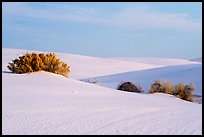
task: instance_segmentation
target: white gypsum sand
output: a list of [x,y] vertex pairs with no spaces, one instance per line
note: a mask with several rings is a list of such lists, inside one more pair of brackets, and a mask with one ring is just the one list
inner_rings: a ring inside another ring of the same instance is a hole
[[[10,73],[6,66],[13,59],[19,54],[24,53],[25,50],[7,49],[3,48],[2,57],[2,135],[15,134],[140,134],[144,135],[149,134],[202,134],[202,104],[193,103],[179,99],[167,94],[143,94],[126,92],[104,87],[97,85],[79,81],[79,79],[105,76],[120,73],[127,73],[133,71],[147,71],[150,69],[160,69],[164,66],[145,63],[134,63],[130,61],[117,61],[86,56],[57,53],[57,57],[66,62],[71,68],[69,78],[47,72],[42,71],[29,74],[16,74]],[[192,63],[195,66],[200,64]],[[125,67],[123,63],[127,63]]]

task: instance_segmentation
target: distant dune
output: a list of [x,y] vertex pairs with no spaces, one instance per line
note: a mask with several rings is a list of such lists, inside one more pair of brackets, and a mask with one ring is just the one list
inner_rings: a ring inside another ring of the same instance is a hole
[[146,70],[134,71],[117,74],[99,77],[95,77],[86,79],[82,79],[82,81],[94,81],[94,80],[98,82],[98,84],[108,87],[116,89],[119,84],[124,81],[129,81],[137,83],[147,91],[150,87],[151,83],[158,79],[172,82],[172,83],[176,84],[180,82],[183,82],[187,84],[191,82],[195,84],[196,89],[194,94],[201,95],[202,95],[202,65],[200,64],[188,64],[184,65],[179,65],[163,67],[150,69]]
[[200,58],[193,59],[190,61],[194,61],[197,62],[202,63],[202,57]]

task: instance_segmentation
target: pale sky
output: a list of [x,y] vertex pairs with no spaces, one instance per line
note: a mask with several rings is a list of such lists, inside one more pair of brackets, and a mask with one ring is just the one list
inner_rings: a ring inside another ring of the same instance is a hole
[[3,2],[2,5],[2,36],[3,40],[2,45],[3,48],[9,48],[26,49],[67,53],[103,57],[158,57],[188,59],[192,59],[202,57],[202,2],[117,2],[41,2],[29,2],[25,3]]

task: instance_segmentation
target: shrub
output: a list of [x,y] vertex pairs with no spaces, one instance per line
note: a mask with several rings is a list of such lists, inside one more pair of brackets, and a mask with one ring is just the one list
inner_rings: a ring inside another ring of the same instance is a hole
[[174,95],[180,98],[183,98],[184,96],[184,90],[185,84],[183,83],[179,83],[175,86],[175,90]]
[[185,86],[184,91],[185,89],[185,98],[184,99],[188,101],[193,102],[194,101],[194,97],[193,93],[195,89],[195,85],[193,83],[189,83],[191,84]]
[[133,92],[139,92],[137,93],[143,92],[143,89],[138,85],[134,85],[133,83],[129,82],[125,82],[121,84],[120,84],[117,89],[119,90]]
[[184,83],[180,83],[176,85],[176,91],[175,89],[176,93],[175,91],[177,97],[184,100],[192,102],[194,101],[194,97],[193,93],[195,89],[195,88],[194,84],[190,83],[191,84],[185,85]]
[[170,82],[165,82],[160,80],[156,80],[151,86],[150,90],[148,91],[151,93],[157,93],[155,92],[161,93],[165,93],[173,95],[174,93],[174,85]]
[[164,93],[165,89],[164,88],[164,82],[160,80],[156,80],[151,86],[151,87],[149,91],[151,93],[155,93],[156,92],[160,93]]
[[23,73],[29,73],[42,70],[50,72],[57,74],[64,75],[62,76],[68,77],[68,73],[70,72],[70,67],[59,59],[57,58],[55,53],[50,53],[45,55],[42,53],[38,54],[34,53],[28,54],[30,53],[26,53],[26,54],[20,57],[11,61],[14,61],[7,66],[9,70],[10,70],[14,73],[22,74]]
[[174,85],[170,82],[164,82],[164,93],[166,93],[172,95],[174,94],[175,88],[174,90]]

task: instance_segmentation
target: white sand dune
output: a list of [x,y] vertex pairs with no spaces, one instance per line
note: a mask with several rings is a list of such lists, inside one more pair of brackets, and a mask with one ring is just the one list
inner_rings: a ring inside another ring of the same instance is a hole
[[192,64],[196,64],[201,63],[197,61],[200,61],[200,58],[195,60],[187,60],[179,59],[171,58],[167,58],[151,57],[113,57],[109,59],[121,60],[128,61],[137,62],[150,64],[155,65],[164,66],[162,67],[167,66],[179,65]]
[[[182,100],[166,94],[142,94],[126,92],[100,86],[80,81],[78,79],[111,75],[118,73],[127,73],[131,71],[142,71],[157,68],[162,70],[162,66],[139,62],[135,64],[130,61],[115,61],[111,59],[103,59],[91,57],[76,55],[57,53],[58,57],[70,65],[71,69],[70,78],[66,78],[62,76],[42,71],[29,74],[14,74],[9,72],[6,65],[19,54],[24,53],[26,50],[8,49],[3,49],[2,56],[2,134],[5,135],[13,134],[18,135],[31,135],[35,134],[39,135],[56,134],[75,134],[73,135],[81,134],[85,135],[92,134],[111,134],[150,135],[154,134],[167,135],[171,134],[176,135],[188,135],[202,135],[202,104],[193,103]],[[187,70],[197,68],[200,72],[199,64],[194,64]]]
[[[69,77],[75,79],[79,79],[97,76],[101,76],[125,72],[137,70],[142,70],[152,68],[160,67],[160,65],[152,65],[147,63],[143,63],[137,62],[139,63],[133,63],[129,61],[125,61],[108,59],[93,57],[79,55],[69,54],[60,53],[56,52],[57,56],[58,57],[63,61],[69,65],[71,70]],[[30,50],[25,50],[9,49],[3,48],[3,64],[8,64],[8,62],[12,62],[10,61],[18,56],[16,55],[21,55],[26,53],[27,52],[32,53],[30,52],[43,53],[49,53],[47,52],[36,51]],[[3,70],[6,71],[8,70],[6,66],[7,65],[3,66]]]
[[188,65],[179,65],[163,67],[156,68],[145,70],[128,72],[105,76],[100,77],[96,77],[84,79],[81,80],[84,81],[97,81],[98,84],[104,86],[112,88],[117,89],[118,85],[123,82],[126,81],[130,81],[139,84],[143,89],[147,91],[150,87],[151,83],[158,79],[171,82],[174,84],[181,83],[179,82],[183,82],[186,84],[192,83],[196,86],[194,94],[201,95],[202,95],[202,64],[190,64]]
[[191,61],[202,63],[202,57],[200,58],[192,59]]

